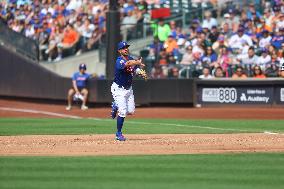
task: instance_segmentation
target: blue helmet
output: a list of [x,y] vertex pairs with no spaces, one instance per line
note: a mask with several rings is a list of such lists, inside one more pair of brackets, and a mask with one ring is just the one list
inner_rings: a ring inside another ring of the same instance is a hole
[[118,50],[122,49],[126,47],[127,47],[131,46],[126,43],[128,42],[121,41],[120,43],[119,41],[117,48]]
[[83,63],[79,65],[79,70],[83,69],[86,70],[87,69],[86,64]]

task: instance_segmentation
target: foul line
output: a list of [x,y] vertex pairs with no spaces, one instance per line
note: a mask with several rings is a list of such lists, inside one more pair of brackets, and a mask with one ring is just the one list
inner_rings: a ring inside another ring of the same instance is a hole
[[[189,125],[181,124],[161,123],[139,122],[141,121],[126,121],[129,123],[137,124],[152,125],[154,124],[164,126],[173,126],[178,127],[195,128],[212,130],[231,131],[248,132],[256,132],[268,134],[280,134],[272,131],[259,131],[247,130],[237,129],[225,128],[221,128],[205,126]],[[83,119],[83,117],[70,115],[66,114],[56,113],[45,111],[36,110],[28,109],[13,108],[5,107],[0,107],[0,110],[10,111],[21,112],[31,113],[38,114],[42,114],[46,115],[59,117],[63,118],[82,119]],[[115,120],[107,119],[103,119],[91,117],[90,117],[86,119],[98,120],[96,121],[103,121],[112,122]]]
[[[243,130],[237,129],[224,128],[220,128],[205,126],[190,125],[178,124],[162,123],[152,123],[148,122],[132,121],[127,121],[127,123],[139,124],[150,125],[156,124],[154,125],[169,126],[181,127],[192,128],[196,128],[205,129],[214,130],[231,131],[248,132],[264,132],[262,131]],[[87,119],[90,119],[100,121],[112,121],[114,120],[110,120],[95,118],[90,117]]]
[[80,119],[82,119],[82,117],[69,115],[65,114],[56,113],[45,111],[34,110],[30,109],[26,109],[12,108],[4,107],[0,107],[0,110],[10,111],[19,112],[24,112],[28,113],[41,114],[52,116],[60,117],[65,118]]

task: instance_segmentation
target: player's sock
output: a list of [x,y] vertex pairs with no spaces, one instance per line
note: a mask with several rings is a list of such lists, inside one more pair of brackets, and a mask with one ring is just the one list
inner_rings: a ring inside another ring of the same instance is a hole
[[123,125],[124,121],[124,117],[122,117],[118,116],[117,119],[117,132],[121,132]]

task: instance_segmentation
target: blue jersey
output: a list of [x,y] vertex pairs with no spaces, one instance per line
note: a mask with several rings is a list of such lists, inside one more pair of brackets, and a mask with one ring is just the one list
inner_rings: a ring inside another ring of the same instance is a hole
[[136,66],[130,67],[126,67],[125,65],[127,61],[129,60],[133,60],[135,59],[130,56],[129,55],[127,60],[126,60],[121,56],[119,56],[116,61],[115,68],[115,75],[114,82],[120,86],[125,88],[127,89],[131,87],[134,73],[134,70],[138,67]]
[[77,87],[80,88],[86,88],[87,84],[87,80],[89,79],[91,75],[86,73],[82,74],[79,72],[77,72],[73,75],[72,80],[75,81],[76,81]]

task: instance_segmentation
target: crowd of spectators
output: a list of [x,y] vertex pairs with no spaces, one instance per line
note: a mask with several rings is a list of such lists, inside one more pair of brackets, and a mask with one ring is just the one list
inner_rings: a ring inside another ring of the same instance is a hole
[[[0,19],[6,23],[8,27],[15,31],[35,40],[39,41],[40,56],[40,60],[57,61],[61,60],[64,57],[71,55],[78,55],[85,51],[88,51],[99,47],[100,41],[104,39],[106,28],[106,13],[108,9],[108,0],[2,0],[0,3]],[[124,40],[128,35],[133,33],[132,31],[139,22],[143,22],[143,16],[147,11],[148,3],[144,0],[120,0],[118,3],[121,14],[121,27]]]
[[74,54],[79,54],[97,47],[99,40],[105,31],[105,12],[107,8],[106,1],[66,0],[3,0],[0,5],[0,17],[11,29],[39,42],[40,56],[40,60],[60,60],[62,57]]
[[[216,14],[210,10],[204,12],[203,19],[198,18],[191,21],[189,27],[185,28],[177,22],[173,21],[167,22],[161,19],[151,25],[154,37],[153,43],[148,48],[149,54],[145,60],[147,64],[147,70],[153,78],[171,78],[194,77],[206,78],[223,77],[243,78],[252,77],[258,78],[273,77],[278,77],[283,62],[284,52],[284,2],[277,0],[263,0],[261,5],[251,4],[247,7],[228,6]],[[69,55],[78,55],[83,52],[98,48],[106,30],[106,13],[108,9],[108,0],[1,0],[0,5],[0,17],[11,29],[39,42],[40,60],[57,61]],[[158,0],[118,0],[121,16],[121,32],[123,41],[128,39],[130,35],[143,33],[142,26],[146,16],[150,14],[151,5],[162,2]],[[216,16],[221,14],[221,18]]]
[[186,77],[213,78],[221,77],[230,78],[256,78],[279,77],[282,68],[284,72],[284,2],[276,0],[267,1],[262,1],[263,4],[258,10],[253,2],[247,7],[238,8],[237,6],[228,8],[223,11],[222,18],[214,18],[211,11],[204,11],[204,20],[196,19],[192,20],[189,28],[183,28],[172,21],[167,23],[161,18],[157,24],[153,24],[154,36],[153,43],[148,46],[149,54],[146,59],[152,78],[182,78]]

